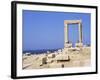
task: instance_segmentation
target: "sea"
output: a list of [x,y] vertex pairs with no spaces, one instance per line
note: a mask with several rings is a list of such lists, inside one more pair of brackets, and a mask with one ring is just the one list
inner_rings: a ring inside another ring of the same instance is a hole
[[52,53],[59,50],[60,49],[43,49],[39,50],[29,50],[23,51],[23,54],[28,53],[34,54],[38,54],[49,53],[49,52]]

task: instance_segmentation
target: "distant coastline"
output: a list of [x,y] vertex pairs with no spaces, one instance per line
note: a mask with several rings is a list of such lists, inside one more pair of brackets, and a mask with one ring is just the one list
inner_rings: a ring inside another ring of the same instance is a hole
[[59,49],[47,49],[35,50],[27,50],[23,51],[23,54],[28,53],[34,54],[38,54],[47,53],[49,51],[51,53],[59,50],[60,49],[61,49],[60,47]]

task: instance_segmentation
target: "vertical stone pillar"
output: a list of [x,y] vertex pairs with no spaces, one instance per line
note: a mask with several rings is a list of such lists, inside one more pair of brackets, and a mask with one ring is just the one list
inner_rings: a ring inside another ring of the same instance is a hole
[[82,43],[82,23],[79,23],[79,43]]
[[65,24],[64,33],[65,31],[64,35],[65,33],[65,43],[69,42],[68,41],[68,24]]

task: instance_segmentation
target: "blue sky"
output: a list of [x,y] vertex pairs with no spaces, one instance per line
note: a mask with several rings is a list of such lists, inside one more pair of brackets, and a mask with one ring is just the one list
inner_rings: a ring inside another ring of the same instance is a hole
[[[91,41],[90,36],[90,30],[91,30],[90,26],[91,22],[90,23],[91,18],[91,14],[87,13],[81,13],[65,12],[53,12],[39,11],[23,10],[23,32],[22,30],[23,36],[22,40],[23,44],[22,43],[23,47],[23,51],[30,50],[47,49],[52,49],[63,48],[64,46],[64,20],[80,20],[81,18],[82,22],[83,38],[83,43],[86,44],[90,44]],[[74,45],[77,42],[78,38],[78,25],[76,24],[72,25],[71,23],[69,26],[69,41],[71,41]]]

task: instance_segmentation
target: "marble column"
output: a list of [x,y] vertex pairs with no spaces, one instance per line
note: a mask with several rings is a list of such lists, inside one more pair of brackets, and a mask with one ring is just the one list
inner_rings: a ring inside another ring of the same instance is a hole
[[65,24],[65,27],[64,31],[65,33],[64,32],[65,36],[65,43],[68,43],[68,24]]
[[79,23],[79,43],[82,43],[82,23]]

